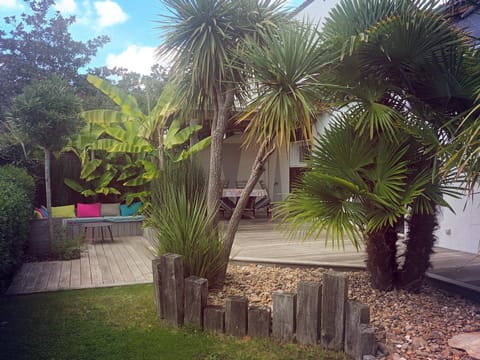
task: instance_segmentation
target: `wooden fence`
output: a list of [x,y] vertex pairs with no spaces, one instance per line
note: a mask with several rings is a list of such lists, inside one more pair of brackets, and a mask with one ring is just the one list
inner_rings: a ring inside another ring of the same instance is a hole
[[265,307],[249,307],[247,298],[243,296],[233,296],[226,299],[225,306],[213,306],[207,304],[208,288],[208,280],[194,276],[184,278],[183,257],[175,254],[167,254],[152,261],[152,265],[156,307],[159,317],[179,326],[186,324],[193,324],[204,330],[240,337],[248,335],[254,337],[271,337],[277,340],[310,345],[320,344],[325,348],[337,351],[343,351],[354,359],[375,359],[376,344],[372,327],[369,323],[369,306],[354,300],[347,299],[348,287],[346,274],[327,270],[323,276],[323,283],[299,281],[296,293],[276,291],[272,294],[273,308]]

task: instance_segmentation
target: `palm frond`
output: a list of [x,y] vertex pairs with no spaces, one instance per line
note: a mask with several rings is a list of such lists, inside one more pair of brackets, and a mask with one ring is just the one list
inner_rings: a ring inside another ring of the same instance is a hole
[[238,121],[250,120],[247,126],[247,142],[261,142],[265,139],[277,139],[278,144],[289,143],[290,137],[295,135],[295,130],[302,129],[304,138],[311,139],[311,131],[313,123],[316,118],[316,111],[319,100],[320,84],[318,79],[331,63],[327,55],[320,47],[320,40],[317,27],[310,24],[304,24],[300,26],[286,25],[275,34],[266,34],[263,41],[267,46],[261,46],[258,41],[248,40],[242,55],[243,60],[248,67],[254,70],[252,75],[255,81],[255,88],[256,98],[250,103],[246,112],[240,117]]

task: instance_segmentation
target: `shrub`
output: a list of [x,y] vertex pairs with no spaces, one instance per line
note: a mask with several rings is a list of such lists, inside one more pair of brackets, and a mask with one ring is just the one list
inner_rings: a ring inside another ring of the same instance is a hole
[[23,168],[18,167],[11,165],[5,165],[0,167],[0,180],[9,181],[14,183],[18,185],[23,189],[31,203],[35,202],[34,201],[36,188],[35,187],[35,183],[33,177]]
[[202,170],[189,161],[178,163],[169,163],[158,179],[153,182],[151,191],[152,201],[150,207],[146,209],[146,223],[153,228],[157,241],[157,254],[174,253],[184,256],[185,276],[195,275],[209,279],[209,285],[214,285],[217,277],[223,267],[223,261],[222,257],[223,245],[221,235],[213,227],[213,218],[207,215],[206,196],[206,183],[205,176]]
[[70,236],[67,232],[66,226],[59,224],[54,224],[54,238],[52,244],[52,253],[53,257],[57,260],[68,260],[79,259],[81,256],[81,251],[82,251],[85,238],[83,235],[74,236]]
[[[0,293],[5,290],[14,272],[21,264],[23,260],[23,256],[30,229],[30,223],[33,213],[33,208],[32,199],[35,192],[32,188],[33,180],[24,170],[18,169],[12,166],[0,167]],[[18,175],[18,179],[14,177]]]

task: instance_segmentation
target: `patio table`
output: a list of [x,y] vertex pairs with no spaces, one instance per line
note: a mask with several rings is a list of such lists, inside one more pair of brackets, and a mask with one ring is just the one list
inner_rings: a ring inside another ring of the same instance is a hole
[[[222,198],[224,202],[233,208],[235,207],[242,193],[243,193],[244,189],[240,188],[224,188],[222,191]],[[251,212],[251,217],[255,217],[255,209],[252,207],[255,203],[255,198],[260,197],[267,196],[267,191],[264,189],[253,189],[250,193],[249,199],[246,206],[243,212]],[[230,200],[230,198],[235,198],[235,201]]]
[[92,223],[81,223],[81,226],[83,226],[85,233],[86,237],[88,233],[88,229],[92,229],[92,236],[91,240],[93,244],[95,241],[95,228],[100,229],[101,234],[102,242],[104,242],[104,229],[108,230],[108,232],[110,236],[111,242],[115,241],[113,240],[112,229],[111,230],[112,223],[108,222],[96,222]]

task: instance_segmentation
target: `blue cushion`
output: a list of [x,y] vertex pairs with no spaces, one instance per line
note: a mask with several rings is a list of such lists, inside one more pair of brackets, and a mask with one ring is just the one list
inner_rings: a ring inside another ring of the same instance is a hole
[[136,214],[142,205],[141,202],[135,202],[128,206],[125,204],[121,204],[120,206],[120,210],[121,216],[132,216]]

